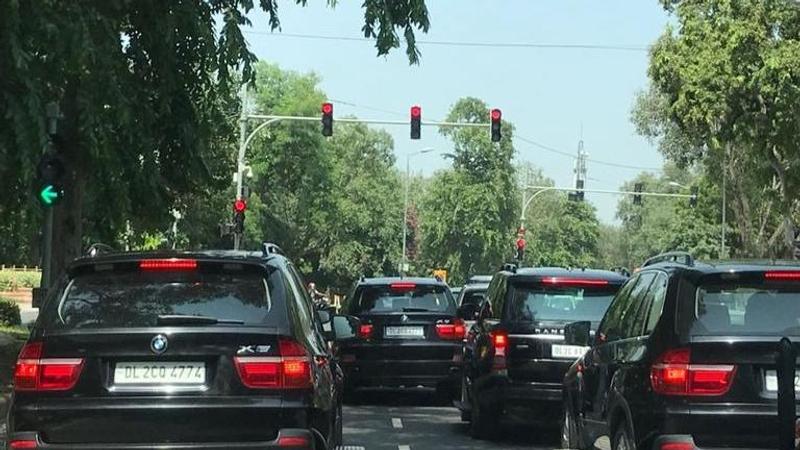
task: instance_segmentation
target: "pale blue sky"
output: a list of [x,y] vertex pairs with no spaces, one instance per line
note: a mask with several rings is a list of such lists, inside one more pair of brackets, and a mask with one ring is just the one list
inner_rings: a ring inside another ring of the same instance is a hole
[[[452,104],[462,96],[476,96],[503,110],[504,118],[516,125],[518,135],[575,154],[582,127],[585,146],[591,159],[644,167],[661,167],[661,158],[656,149],[636,134],[628,115],[636,92],[647,86],[647,52],[571,49],[489,48],[419,45],[423,54],[420,66],[410,66],[402,49],[379,59],[372,43],[303,39],[260,34],[269,30],[266,16],[259,12],[252,16],[254,33],[245,35],[258,58],[279,64],[283,68],[304,72],[313,71],[322,77],[322,89],[336,102],[335,115],[354,114],[363,118],[406,119],[410,105],[422,105],[424,121],[443,118]],[[647,47],[661,34],[668,19],[656,0],[427,0],[432,25],[428,35],[418,34],[418,40],[441,41],[612,45]],[[334,9],[326,8],[321,0],[302,8],[286,0],[281,3],[280,16],[283,33],[359,37],[362,24],[361,1],[344,0]],[[572,185],[573,159],[516,140],[517,159],[534,163],[559,185]],[[394,135],[398,164],[405,166],[405,154],[428,146],[447,153],[451,145],[432,128],[424,127],[421,141],[410,141],[408,126],[386,128]],[[590,162],[588,187],[612,189],[636,175],[637,170],[612,167]],[[613,222],[617,198],[606,194],[587,194],[587,199],[596,206],[601,221]],[[449,164],[433,153],[413,159],[413,171],[428,174]]]

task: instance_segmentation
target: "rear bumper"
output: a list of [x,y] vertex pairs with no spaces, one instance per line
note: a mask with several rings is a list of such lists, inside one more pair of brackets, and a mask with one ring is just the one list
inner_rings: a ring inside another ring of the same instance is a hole
[[[655,439],[653,443],[652,450],[670,449],[693,450],[730,450],[731,447],[698,447],[692,437],[688,435],[662,435]],[[775,447],[770,447],[762,446],[760,447],[732,447],[740,450],[774,450]]]
[[372,360],[363,361],[343,366],[346,388],[352,390],[413,389],[427,388],[432,389],[445,385],[455,386],[460,379],[460,365],[452,361],[425,360],[405,361]]
[[484,386],[478,388],[478,400],[484,410],[500,414],[508,421],[525,424],[556,424],[562,419],[561,411],[563,407],[562,385],[557,383],[529,382],[514,382],[502,377],[484,380]]
[[314,437],[310,430],[296,429],[282,429],[275,440],[266,442],[245,442],[183,443],[147,443],[125,444],[104,443],[98,444],[84,443],[54,444],[43,442],[37,433],[31,432],[10,434],[7,447],[11,449],[10,444],[13,440],[31,441],[36,442],[36,446],[27,448],[46,450],[144,450],[148,449],[167,450],[261,450],[282,449],[315,450]]
[[[719,448],[754,449],[774,449],[778,447],[778,423],[776,406],[772,404],[695,404],[693,405],[672,405],[661,409],[637,408],[633,411],[634,429],[639,433],[646,433],[646,430],[656,430],[650,437],[640,436],[646,445],[651,443],[653,449],[659,450],[662,442],[678,442],[688,448],[707,450]],[[691,443],[692,447],[688,446],[687,442]]]
[[[342,357],[340,364],[344,372],[346,388],[350,390],[418,389],[434,389],[445,385],[456,386],[461,377],[461,342],[444,344],[440,343],[435,344],[435,358],[431,357],[416,359],[408,358],[406,354],[401,358],[391,358],[385,350],[387,346],[383,345],[370,346],[366,345],[341,350]],[[415,346],[406,344],[404,348],[413,356]],[[425,351],[432,353],[430,344],[423,344],[418,347],[425,347]]]

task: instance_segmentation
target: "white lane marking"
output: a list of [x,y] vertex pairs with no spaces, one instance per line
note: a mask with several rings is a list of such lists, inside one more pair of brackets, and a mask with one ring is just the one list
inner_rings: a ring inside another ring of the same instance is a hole
[[398,450],[411,450],[411,447],[408,445],[398,445]]
[[401,429],[403,428],[403,424],[401,419],[399,418],[393,418],[391,419],[393,428],[397,429]]

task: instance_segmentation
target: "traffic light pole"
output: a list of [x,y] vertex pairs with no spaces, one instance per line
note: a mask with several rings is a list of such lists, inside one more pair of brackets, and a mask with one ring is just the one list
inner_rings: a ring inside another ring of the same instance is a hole
[[[251,141],[260,131],[273,124],[286,121],[299,122],[320,122],[320,117],[272,115],[249,114],[243,113],[240,119],[240,143],[237,158],[236,191],[236,199],[241,200],[243,196],[243,179],[246,166],[246,151]],[[408,126],[409,122],[405,120],[391,120],[348,118],[336,118],[335,123],[355,123],[381,125],[397,125]],[[491,123],[438,122],[433,121],[421,121],[421,125],[427,126],[461,128],[483,128],[490,129]],[[242,237],[240,233],[234,233],[234,249],[238,250],[241,245]],[[248,134],[247,125],[249,120],[262,122]]]
[[[40,283],[40,287],[45,294],[52,284],[52,252],[53,232],[54,210],[52,205],[45,209],[45,219],[43,231],[42,266],[42,275]],[[60,114],[58,104],[54,102],[51,102],[46,105],[46,111],[48,122],[48,133],[50,140],[48,146],[53,147],[52,140],[57,133],[58,118]]]
[[[590,189],[570,187],[540,186],[525,186],[523,193],[523,204],[520,219],[523,228],[527,209],[532,200],[542,193],[550,191],[571,192],[581,192],[598,193],[618,195],[637,195],[653,197],[685,198],[692,199],[696,199],[697,195],[658,192],[610,190],[596,189]],[[530,190],[536,190],[532,195],[526,198],[524,193]]]

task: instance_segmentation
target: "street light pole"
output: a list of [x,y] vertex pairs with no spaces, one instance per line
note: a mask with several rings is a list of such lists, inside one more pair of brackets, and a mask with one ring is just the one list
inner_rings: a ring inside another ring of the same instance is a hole
[[399,271],[401,275],[405,275],[407,263],[407,250],[408,220],[409,195],[410,187],[410,161],[411,157],[435,151],[433,148],[426,148],[419,151],[406,154],[406,173],[404,203],[403,228],[402,251],[401,266]]

